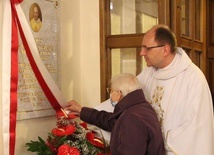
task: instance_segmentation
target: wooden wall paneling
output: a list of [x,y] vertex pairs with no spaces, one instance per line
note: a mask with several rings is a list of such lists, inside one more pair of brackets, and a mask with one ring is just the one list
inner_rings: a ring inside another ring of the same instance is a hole
[[208,83],[210,87],[212,96],[214,102],[214,1],[212,0],[207,0],[207,34],[206,32],[207,38],[207,77]]

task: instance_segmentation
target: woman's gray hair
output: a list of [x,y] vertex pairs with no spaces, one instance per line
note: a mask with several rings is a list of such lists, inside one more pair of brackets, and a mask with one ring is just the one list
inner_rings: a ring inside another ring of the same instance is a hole
[[132,92],[138,89],[141,89],[141,84],[135,75],[128,73],[123,73],[113,77],[110,82],[111,88],[111,89],[117,91],[121,91],[122,93],[123,98],[125,96],[131,92]]

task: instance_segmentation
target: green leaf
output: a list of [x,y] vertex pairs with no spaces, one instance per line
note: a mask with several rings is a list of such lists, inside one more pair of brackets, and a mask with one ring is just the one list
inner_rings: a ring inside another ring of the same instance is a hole
[[26,150],[33,152],[37,152],[38,155],[53,155],[53,153],[50,149],[46,144],[44,140],[40,137],[38,137],[38,140],[40,141],[32,141],[32,140],[28,143],[26,143],[26,147],[28,147],[28,149]]

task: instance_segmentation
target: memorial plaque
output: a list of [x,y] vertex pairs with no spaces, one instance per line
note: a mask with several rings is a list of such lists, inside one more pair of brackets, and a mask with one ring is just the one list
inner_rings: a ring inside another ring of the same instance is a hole
[[[60,49],[59,42],[59,2],[55,0],[25,0],[21,3],[21,7],[25,15],[33,34],[36,45],[39,52],[40,57],[46,68],[55,82],[59,86],[60,77],[59,72],[59,53]],[[19,69],[18,92],[18,104],[17,119],[19,120],[54,115],[55,112],[45,95],[38,82],[27,57],[26,52],[20,38],[19,51]]]

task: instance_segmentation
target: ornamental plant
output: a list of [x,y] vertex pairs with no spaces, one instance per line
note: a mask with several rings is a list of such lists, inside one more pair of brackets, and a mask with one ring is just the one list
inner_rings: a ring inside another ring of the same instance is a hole
[[56,128],[53,128],[51,132],[48,133],[48,136],[46,140],[44,140],[40,137],[38,135],[38,140],[36,141],[30,140],[30,142],[26,143],[26,146],[28,151],[37,153],[37,155],[110,155],[109,146],[108,142],[105,141],[103,137],[101,138],[100,138],[96,136],[96,132],[88,128],[86,123],[84,122],[79,123],[75,120],[76,116],[71,114],[66,114],[63,109],[58,110],[56,113],[57,120],[56,124]]

